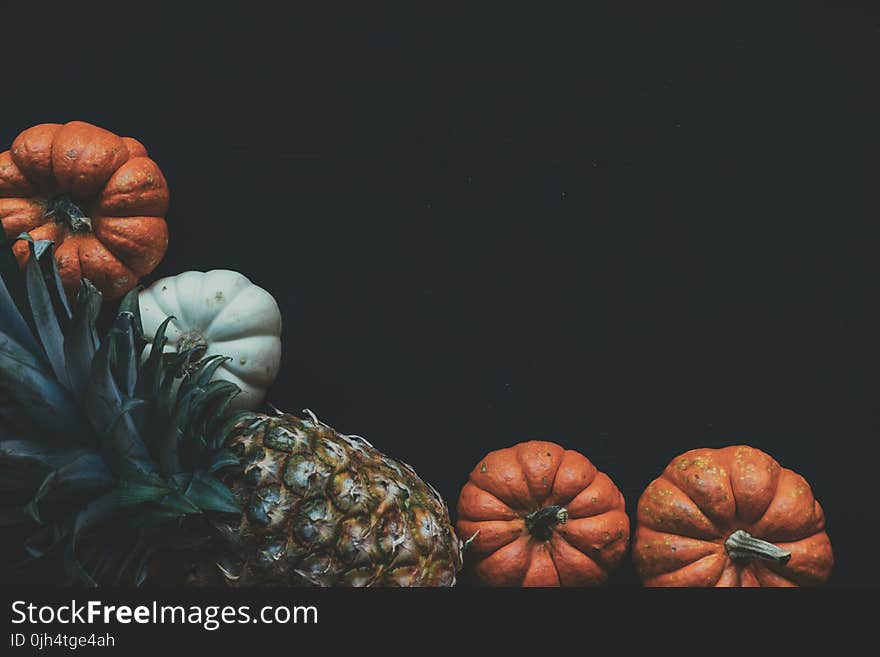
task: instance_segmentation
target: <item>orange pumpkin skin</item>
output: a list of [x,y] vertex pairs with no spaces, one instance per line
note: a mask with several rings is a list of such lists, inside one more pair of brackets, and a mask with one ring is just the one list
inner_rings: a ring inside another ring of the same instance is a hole
[[[8,239],[27,232],[34,240],[45,239],[53,241],[62,282],[69,296],[74,296],[83,277],[88,278],[102,293],[105,299],[117,299],[129,291],[159,264],[167,249],[168,233],[165,218],[169,201],[169,189],[163,174],[141,143],[84,122],[76,121],[65,124],[41,124],[23,131],[13,142],[11,149],[0,154],[0,216]],[[30,255],[26,243],[19,241],[13,248],[22,266]]]
[[468,543],[464,559],[479,582],[486,586],[520,586],[543,587],[601,585],[625,556],[629,540],[629,523],[623,496],[609,477],[600,471],[584,456],[551,442],[531,441],[489,453],[473,470],[459,497],[457,531],[460,538]]
[[639,500],[633,550],[635,565],[645,585],[655,587],[784,587],[818,585],[828,580],[833,564],[833,552],[825,527],[824,513],[805,478],[783,467],[765,452],[746,446],[731,446],[720,449],[695,449],[676,457],[646,489]]

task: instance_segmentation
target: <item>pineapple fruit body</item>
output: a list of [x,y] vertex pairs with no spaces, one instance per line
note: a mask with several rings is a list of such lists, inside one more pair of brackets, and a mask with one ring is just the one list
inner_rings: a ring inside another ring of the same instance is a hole
[[437,492],[417,476],[411,467],[381,453],[361,437],[341,434],[311,416],[305,419],[282,413],[276,416],[258,415],[238,424],[226,444],[240,459],[240,465],[227,471],[224,480],[235,495],[243,512],[237,518],[213,522],[218,550],[197,557],[187,581],[194,585],[269,586],[452,586],[461,564],[461,546],[450,523],[447,506]]

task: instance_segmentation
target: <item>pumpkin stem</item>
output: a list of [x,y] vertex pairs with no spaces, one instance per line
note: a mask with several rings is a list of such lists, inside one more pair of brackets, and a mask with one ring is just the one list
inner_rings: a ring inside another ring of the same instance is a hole
[[771,543],[754,537],[744,530],[740,529],[732,533],[725,542],[725,547],[730,558],[735,561],[746,561],[754,559],[759,559],[772,562],[781,565],[787,563],[791,557],[791,553]]
[[200,360],[207,349],[207,342],[201,333],[195,330],[183,334],[180,338],[178,345],[178,351],[182,352],[192,348],[197,348],[198,350],[192,358],[193,362]]
[[553,528],[558,524],[566,524],[568,517],[568,511],[562,506],[555,505],[539,509],[529,514],[525,518],[526,528],[533,537],[539,540],[549,540],[552,534]]
[[67,223],[73,232],[90,232],[92,228],[92,223],[90,218],[86,216],[79,206],[75,203],[66,195],[62,195],[55,198],[50,201],[45,215],[54,217],[57,223]]

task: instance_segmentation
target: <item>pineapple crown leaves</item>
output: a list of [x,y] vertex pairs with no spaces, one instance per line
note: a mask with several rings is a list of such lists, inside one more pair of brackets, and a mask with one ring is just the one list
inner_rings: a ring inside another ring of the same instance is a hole
[[[239,512],[233,493],[216,477],[217,470],[239,463],[236,456],[222,447],[229,433],[249,413],[228,413],[229,404],[239,391],[233,383],[210,380],[226,358],[217,355],[194,362],[195,350],[164,354],[165,332],[171,316],[160,326],[147,357],[136,288],[122,300],[112,325],[101,340],[96,325],[101,307],[101,293],[84,278],[72,305],[68,302],[56,266],[51,242],[34,240],[24,234],[31,256],[22,271],[11,250],[12,242],[0,245],[0,493],[26,502],[0,511],[0,525],[34,521],[39,528],[24,546],[31,557],[62,555],[69,580],[95,584],[96,576],[131,568],[140,583],[150,554],[164,541],[161,528],[175,528],[184,516],[209,512]],[[90,572],[77,560],[77,538],[105,525],[125,527],[127,540],[108,546]]]

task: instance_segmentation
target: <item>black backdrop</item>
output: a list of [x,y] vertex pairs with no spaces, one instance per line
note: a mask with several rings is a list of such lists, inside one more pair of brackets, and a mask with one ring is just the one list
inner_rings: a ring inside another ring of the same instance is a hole
[[[723,11],[645,4],[617,10],[510,3],[448,4],[432,12],[378,3],[298,6],[191,4],[174,8],[119,3],[94,14],[78,5],[5,21],[0,144],[33,123],[82,119],[140,138],[163,169],[172,187],[170,251],[151,279],[192,269],[231,268],[272,291],[284,312],[284,366],[270,401],[292,412],[307,407],[339,430],[363,435],[385,451],[410,463],[454,505],[460,486],[484,452],[541,437],[583,452],[617,481],[632,513],[640,492],[674,455],[693,447],[749,442],[807,477],[827,512],[838,564],[832,586],[878,585],[873,490],[877,472],[878,259],[877,116],[878,12],[807,4],[733,6]],[[628,563],[612,578],[612,586],[638,585]]]

